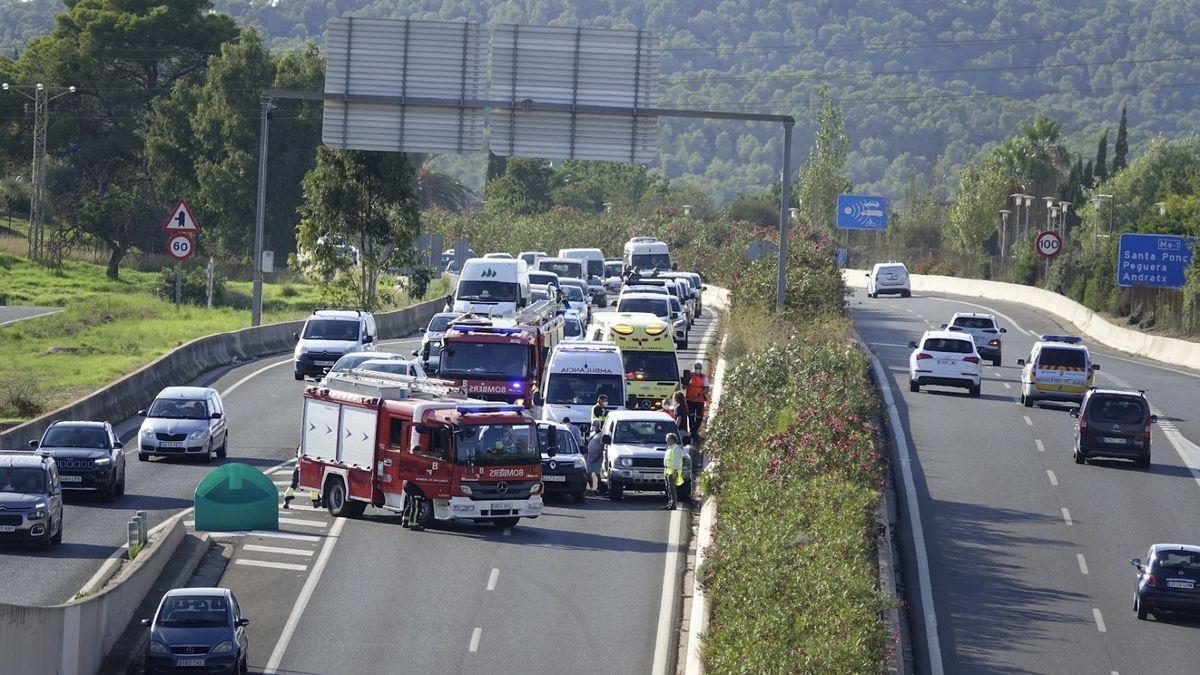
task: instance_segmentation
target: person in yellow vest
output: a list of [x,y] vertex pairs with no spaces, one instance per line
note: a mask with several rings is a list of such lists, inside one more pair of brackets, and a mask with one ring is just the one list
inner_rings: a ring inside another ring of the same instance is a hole
[[663,508],[667,510],[673,510],[676,506],[678,485],[682,484],[682,451],[678,437],[675,433],[669,433],[666,437],[667,448],[664,457],[664,476],[667,498],[667,503]]

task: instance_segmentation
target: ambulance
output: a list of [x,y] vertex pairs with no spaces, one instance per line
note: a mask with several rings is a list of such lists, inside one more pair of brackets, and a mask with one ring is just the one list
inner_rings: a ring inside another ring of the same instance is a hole
[[1091,362],[1090,354],[1081,337],[1064,335],[1041,335],[1033,347],[1028,361],[1019,358],[1017,365],[1022,367],[1021,382],[1021,403],[1028,408],[1040,401],[1082,402],[1084,395],[1093,384],[1095,372],[1100,369],[1099,365]]
[[680,376],[671,326],[651,313],[609,312],[597,314],[588,332],[589,340],[613,342],[620,350],[623,360],[626,388],[626,408],[651,410],[660,408],[663,399],[673,394],[680,382]]
[[607,395],[609,411],[625,408],[626,390],[625,373],[621,350],[612,342],[579,341],[561,343],[551,354],[546,370],[545,380],[540,392],[533,402],[541,407],[540,420],[559,423],[567,418],[587,436],[593,408],[600,394]]

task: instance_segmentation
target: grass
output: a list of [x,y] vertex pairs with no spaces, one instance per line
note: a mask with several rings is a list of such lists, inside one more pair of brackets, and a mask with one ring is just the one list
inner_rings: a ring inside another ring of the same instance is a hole
[[[8,304],[62,307],[62,312],[0,327],[0,420],[9,424],[31,418],[83,396],[157,358],[181,344],[201,336],[249,327],[250,312],[227,307],[210,309],[186,304],[177,311],[173,304],[154,295],[152,289],[159,274],[122,269],[120,281],[106,279],[103,266],[76,260],[65,260],[60,270],[52,270],[11,254],[0,252],[0,296],[6,296]],[[264,324],[301,318],[323,302],[319,286],[292,281],[285,284],[264,284]],[[236,303],[249,307],[251,282],[227,281],[226,290]],[[444,294],[444,282],[434,282],[427,297]],[[398,307],[409,304],[409,298],[398,293],[391,305]]]

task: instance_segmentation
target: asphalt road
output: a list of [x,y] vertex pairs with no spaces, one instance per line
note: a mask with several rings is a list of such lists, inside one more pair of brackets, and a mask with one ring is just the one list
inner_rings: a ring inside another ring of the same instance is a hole
[[[1143,388],[1163,420],[1153,431],[1151,468],[1139,471],[1130,463],[1104,460],[1077,466],[1071,457],[1075,421],[1066,405],[1020,406],[1018,358],[1026,358],[1038,333],[1073,331],[1037,311],[1021,305],[952,297],[868,298],[859,290],[852,301],[858,332],[883,362],[914,458],[914,473],[945,671],[952,673],[1134,673],[1193,668],[1200,662],[1200,622],[1137,620],[1132,608],[1136,575],[1128,559],[1144,557],[1150,544],[1158,542],[1196,543],[1200,536],[1195,520],[1200,508],[1200,424],[1195,402],[1200,396],[1200,372],[1159,364],[1088,343],[1095,362],[1101,364],[1097,385]],[[908,342],[949,319],[955,311],[991,311],[1007,330],[1002,368],[985,367],[981,399],[967,398],[965,391],[934,388],[908,392]],[[918,553],[905,526],[904,561],[911,617],[923,615],[913,565]],[[917,624],[913,631],[919,669],[927,673],[929,661],[923,625]]]
[[55,313],[61,311],[61,308],[47,307],[17,306],[0,306],[0,326],[14,323],[24,320]]
[[[268,666],[280,673],[394,672],[585,673],[650,673],[657,647],[664,576],[670,544],[678,542],[686,525],[685,511],[663,512],[661,494],[634,494],[618,504],[596,496],[577,506],[559,498],[549,498],[544,515],[502,532],[490,525],[453,524],[416,534],[400,528],[398,516],[372,508],[361,520],[334,519],[297,499],[280,533],[258,533],[242,537],[221,585],[233,589],[252,624],[251,664],[256,671]],[[283,405],[257,408],[257,413],[280,421],[279,437],[293,448],[298,440],[298,395]],[[716,334],[710,312],[694,326],[690,348],[680,353],[680,364],[689,367]],[[250,442],[259,442],[263,432],[238,426],[233,427]],[[668,628],[674,630],[676,617],[666,615]],[[287,477],[281,473],[274,477],[282,485]]]

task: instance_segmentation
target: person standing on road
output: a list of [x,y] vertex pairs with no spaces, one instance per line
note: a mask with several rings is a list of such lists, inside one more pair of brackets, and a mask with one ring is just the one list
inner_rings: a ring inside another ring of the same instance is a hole
[[685,400],[684,392],[677,390],[669,400],[669,404],[664,407],[664,411],[671,415],[675,421],[682,437],[686,441],[690,433],[688,412],[688,407]]
[[593,420],[591,427],[591,433],[587,442],[586,453],[586,466],[588,474],[589,488],[592,493],[598,492],[602,461],[604,449],[602,426],[599,420]]
[[602,393],[597,396],[597,400],[591,412],[591,422],[595,423],[598,422],[602,427],[607,414],[608,399],[606,395]]
[[575,440],[577,446],[582,447],[584,446],[584,440],[582,432],[578,426],[571,421],[569,417],[564,417],[561,423],[568,427],[572,436]]
[[672,510],[676,508],[677,494],[677,486],[682,480],[682,450],[679,444],[679,438],[675,433],[670,433],[665,437],[668,446],[664,458],[664,476],[667,498],[667,503],[662,509],[667,510]]
[[703,364],[696,361],[686,384],[686,392],[685,397],[689,411],[689,427],[691,431],[693,444],[698,442],[699,432],[702,426],[704,413],[709,394],[710,387],[708,377],[703,371]]

